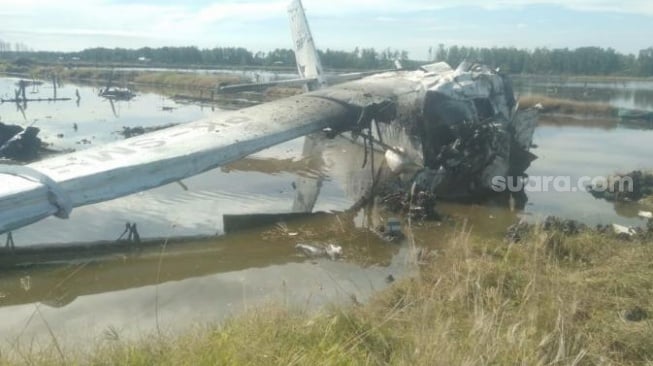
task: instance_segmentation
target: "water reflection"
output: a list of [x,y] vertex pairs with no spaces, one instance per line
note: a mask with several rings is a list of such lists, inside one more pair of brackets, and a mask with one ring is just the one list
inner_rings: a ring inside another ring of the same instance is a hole
[[[39,308],[56,334],[71,333],[70,342],[76,339],[75,326],[85,323],[98,333],[109,327],[121,329],[133,333],[159,322],[167,329],[197,321],[217,320],[250,304],[272,298],[309,306],[335,301],[347,301],[353,294],[361,301],[374,291],[387,285],[385,279],[389,274],[398,279],[408,271],[406,246],[388,244],[369,230],[371,224],[384,221],[384,213],[367,208],[361,212],[347,210],[370,185],[373,173],[368,166],[362,167],[363,155],[359,145],[343,139],[331,140],[313,136],[279,146],[228,167],[185,180],[186,190],[170,185],[144,193],[80,209],[69,221],[49,219],[15,232],[16,243],[23,248],[35,244],[116,239],[126,220],[137,222],[147,244],[117,251],[81,250],[74,255],[50,256],[47,264],[4,271],[0,281],[0,335],[10,338],[47,337],[45,324],[32,319],[35,304],[45,304]],[[324,211],[316,214],[302,214],[279,225],[258,225],[250,230],[237,230],[225,235],[224,217],[232,215],[247,216],[252,213],[290,213],[297,210],[299,200],[303,202],[301,212]],[[295,243],[322,243],[335,242],[345,249],[345,261],[308,260],[294,250]],[[184,236],[206,234],[204,239],[189,239]]]
[[[370,231],[392,215],[374,204],[352,209],[368,191],[381,165],[372,173],[369,163],[363,168],[364,154],[361,145],[343,138],[328,139],[317,135],[288,142],[224,167],[183,180],[184,188],[176,183],[115,200],[75,209],[70,220],[51,218],[14,232],[18,247],[116,240],[127,222],[137,222],[141,237],[150,244],[105,252],[78,252],[76,257],[50,257],[49,264],[1,271],[0,279],[0,337],[47,337],[47,325],[33,316],[36,304],[45,304],[39,309],[56,335],[64,335],[71,343],[87,334],[100,334],[109,327],[133,334],[152,331],[157,321],[167,329],[181,328],[195,322],[218,320],[251,304],[273,299],[311,306],[341,298],[345,302],[353,292],[361,300],[384,285],[387,274],[399,277],[406,272],[407,245],[390,245]],[[76,142],[87,139],[96,144],[120,138],[112,132],[127,126],[154,126],[188,121],[213,113],[194,105],[182,105],[154,93],[141,93],[131,101],[115,103],[115,114],[109,102],[98,97],[93,87],[63,85],[58,95],[74,95],[78,88],[82,103],[32,103],[25,112],[27,121],[42,129],[42,137],[58,148],[85,148]],[[534,134],[538,158],[527,172],[532,176],[551,175],[588,176],[605,175],[620,171],[650,168],[653,131],[627,129],[591,120],[575,125],[545,118]],[[550,214],[595,223],[641,224],[634,205],[616,205],[595,199],[585,192],[545,192],[528,192],[529,203],[523,211],[511,211],[505,207],[442,203],[437,208],[453,219],[438,223],[427,223],[413,228],[417,245],[437,247],[444,236],[465,220],[480,235],[502,236],[508,226],[520,219],[536,220]],[[344,247],[345,261],[319,260],[315,263],[299,255],[293,247],[297,243],[336,243]],[[3,122],[18,122],[23,118],[11,103],[0,105]],[[229,218],[242,222],[253,217],[255,222],[230,230]],[[10,90],[16,79],[0,79],[0,90]],[[406,144],[406,136],[394,135],[397,143]],[[47,84],[38,87],[38,92],[48,93]],[[385,141],[393,145],[392,136],[385,136]],[[635,103],[638,90],[631,90]],[[271,219],[261,223],[262,214]]]
[[[16,103],[0,103],[0,114],[3,123],[16,124],[23,126],[33,125],[41,130],[39,137],[52,148],[58,150],[84,149],[92,145],[110,142],[122,138],[114,131],[120,131],[123,126],[133,127],[138,126],[149,127],[175,123],[182,123],[191,121],[210,115],[210,111],[193,105],[181,105],[168,98],[149,92],[140,93],[131,101],[115,101],[99,97],[97,88],[88,86],[79,86],[71,84],[59,85],[57,92],[59,97],[69,97],[69,101],[58,101],[28,102],[26,107],[16,108]],[[0,78],[0,98],[7,99],[13,97],[15,83],[20,79],[12,78]],[[30,94],[29,98],[51,97],[53,93],[53,85],[45,83],[34,90],[34,97]],[[175,114],[163,110],[161,106],[174,106]],[[78,93],[80,101],[78,107],[75,100]],[[75,123],[78,128],[74,128]]]

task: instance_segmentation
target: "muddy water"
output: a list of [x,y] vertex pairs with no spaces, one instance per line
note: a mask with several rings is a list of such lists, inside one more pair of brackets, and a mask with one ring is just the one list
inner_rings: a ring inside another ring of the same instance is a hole
[[[76,209],[69,221],[52,218],[13,232],[17,246],[53,245],[74,242],[112,241],[121,236],[125,222],[137,222],[141,237],[166,246],[136,247],[111,254],[79,256],[73,260],[56,260],[46,265],[5,270],[0,273],[0,339],[28,343],[34,338],[45,345],[51,340],[48,326],[63,343],[72,344],[80,340],[95,342],[107,337],[142,335],[162,328],[165,332],[220,319],[267,300],[311,308],[327,302],[361,300],[385,286],[388,274],[398,278],[410,273],[407,242],[397,245],[385,243],[369,230],[392,215],[374,208],[357,211],[349,210],[369,188],[373,176],[369,161],[365,167],[362,147],[344,139],[303,138],[269,149],[237,163],[184,180],[183,185],[173,184],[112,201]],[[29,103],[24,116],[11,102],[0,105],[1,121],[26,125],[35,122],[46,141],[58,148],[80,149],[119,138],[114,132],[125,126],[149,126],[184,122],[221,111],[179,104],[155,94],[142,93],[130,102],[117,102],[113,109],[93,88],[67,85],[57,91],[59,96],[73,96],[77,88],[82,96],[79,107],[75,102]],[[528,171],[533,176],[547,175],[590,176],[650,167],[652,131],[609,127],[543,125],[536,130],[534,151],[539,157]],[[552,190],[528,193],[529,202],[523,212],[512,212],[506,208],[443,203],[439,209],[455,219],[441,224],[430,223],[414,229],[417,246],[437,246],[440,239],[464,220],[484,235],[501,235],[507,226],[522,218],[533,220],[552,214],[593,223],[641,224],[634,206],[615,207],[583,192],[558,192]],[[252,222],[251,214],[280,214],[294,211],[323,212],[278,224],[271,223],[237,231],[225,224],[232,218]],[[336,243],[344,247],[343,261],[308,260],[293,249],[296,243],[322,244]],[[12,95],[14,79],[0,79],[0,95]],[[38,90],[46,96],[53,91],[45,84]],[[162,111],[162,106],[173,107],[173,111]],[[77,143],[86,138],[91,144]],[[78,123],[77,133],[71,126]]]

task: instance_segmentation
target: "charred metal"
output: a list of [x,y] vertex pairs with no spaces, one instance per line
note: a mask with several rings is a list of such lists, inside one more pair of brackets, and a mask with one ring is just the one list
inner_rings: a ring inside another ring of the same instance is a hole
[[[354,139],[363,136],[365,144],[374,142],[391,155],[398,163],[386,161],[391,167],[405,175],[394,185],[385,185],[380,194],[395,201],[399,191],[427,194],[446,199],[463,200],[478,200],[494,194],[491,182],[493,177],[523,177],[527,168],[536,157],[530,151],[538,114],[535,109],[519,110],[514,96],[510,78],[483,65],[463,62],[455,71],[443,62],[414,71],[395,71],[336,86],[310,94],[348,105],[352,113],[348,125]],[[408,137],[399,147],[384,139],[388,134],[392,134],[399,130]],[[420,169],[411,169],[412,176],[405,180],[406,164]],[[523,195],[517,195],[518,206],[525,204]],[[404,199],[403,207],[410,203]],[[400,205],[396,201],[389,206]]]
[[0,123],[0,157],[21,162],[26,162],[36,160],[39,156],[39,154],[42,144],[41,140],[37,136],[40,130],[34,127],[23,128],[17,125],[8,125]]

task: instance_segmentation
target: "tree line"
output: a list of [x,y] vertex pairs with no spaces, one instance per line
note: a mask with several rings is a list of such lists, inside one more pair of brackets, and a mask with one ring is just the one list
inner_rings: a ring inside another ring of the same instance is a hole
[[[483,48],[439,45],[428,50],[428,61],[411,60],[406,50],[359,48],[349,51],[327,49],[319,51],[323,65],[328,68],[339,69],[373,69],[394,68],[394,60],[401,60],[404,66],[411,67],[427,62],[444,61],[455,67],[464,60],[484,63],[499,68],[508,73],[551,74],[605,75],[653,76],[653,47],[642,50],[636,55],[620,53],[611,48],[590,47],[554,49],[536,48],[532,50],[509,47]],[[241,66],[268,66],[295,67],[295,58],[292,49],[277,49],[267,52],[253,52],[241,47],[219,47],[203,49],[193,46],[128,49],[122,48],[91,48],[76,52],[31,51],[27,46],[20,44],[12,46],[0,40],[0,60],[25,63],[51,63],[99,65],[114,64],[136,64],[185,67],[196,66],[200,67]]]
[[536,48],[532,50],[506,47],[481,48],[438,45],[438,48],[429,48],[429,59],[436,61],[444,61],[453,66],[457,65],[464,60],[475,61],[499,68],[508,73],[519,74],[562,74],[585,75],[617,75],[640,76],[653,76],[653,47],[642,50],[636,55],[620,53],[611,48],[591,47],[584,47],[573,49],[564,48],[558,49]]
[[[209,49],[201,49],[191,46],[189,47],[169,47],[153,48],[147,47],[136,49],[114,48],[93,48],[75,52],[29,51],[16,48],[0,48],[0,59],[11,61],[20,60],[21,64],[38,63],[79,63],[96,65],[109,64],[148,64],[172,66],[276,66],[295,67],[295,60],[294,51],[290,49],[277,49],[267,52],[255,52],[239,47],[217,47]],[[322,62],[326,67],[338,69],[373,69],[393,67],[395,59],[408,60],[408,51],[387,49],[379,52],[373,48],[357,48],[352,51],[343,51],[327,49],[319,52]]]

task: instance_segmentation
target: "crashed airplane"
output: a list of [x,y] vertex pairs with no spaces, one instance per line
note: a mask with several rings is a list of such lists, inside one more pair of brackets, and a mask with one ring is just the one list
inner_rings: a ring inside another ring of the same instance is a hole
[[[75,207],[113,199],[176,181],[221,166],[280,143],[315,133],[346,133],[370,146],[384,151],[388,166],[400,176],[402,184],[440,197],[458,199],[478,197],[492,193],[492,177],[522,176],[533,158],[529,151],[536,122],[536,110],[519,110],[508,78],[484,65],[466,62],[454,69],[444,63],[427,65],[414,70],[397,70],[380,73],[336,85],[328,86],[300,0],[294,0],[290,6],[289,12],[298,70],[307,90],[304,94],[231,112],[105,145],[20,166],[0,165],[0,233],[5,233],[53,215],[67,219]],[[390,137],[400,132],[409,137],[396,146]]]

